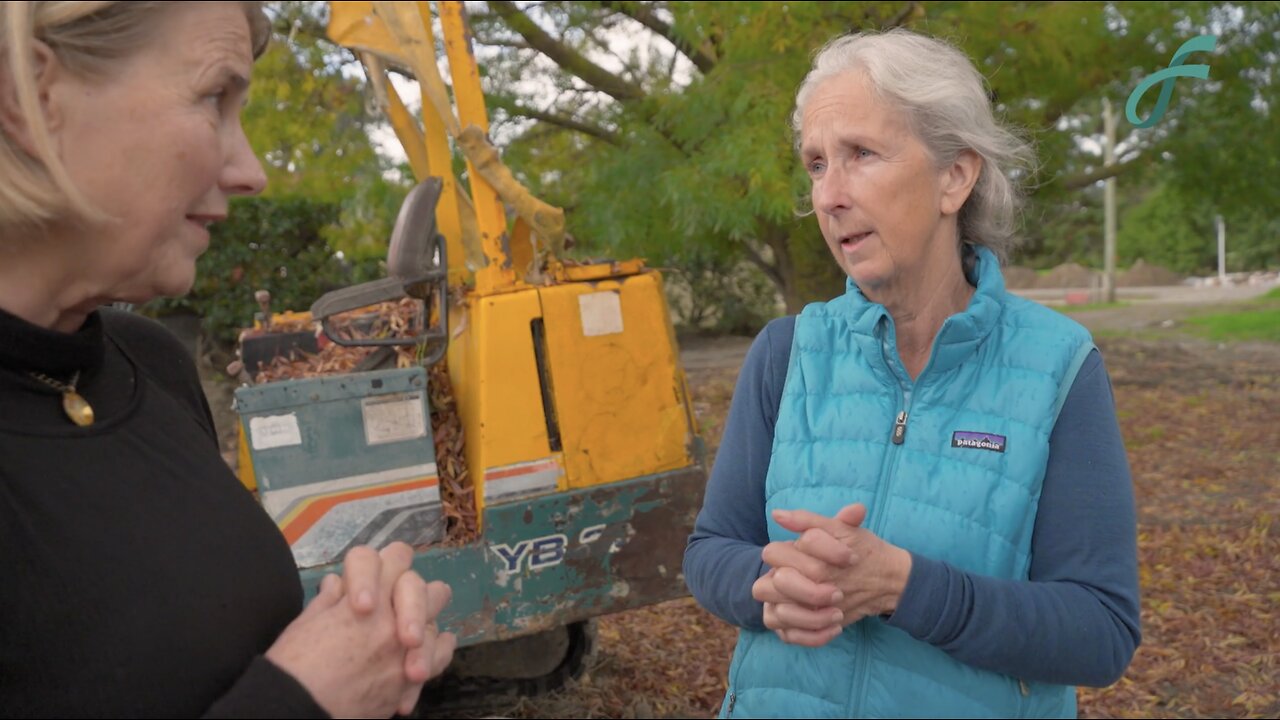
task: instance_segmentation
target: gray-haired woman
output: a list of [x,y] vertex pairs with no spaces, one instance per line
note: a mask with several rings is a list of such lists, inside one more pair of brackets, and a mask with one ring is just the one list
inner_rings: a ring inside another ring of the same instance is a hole
[[1017,194],[1010,177],[1031,158],[1026,147],[994,121],[981,76],[963,54],[947,44],[905,30],[840,38],[821,51],[798,94],[794,122],[802,161],[812,180],[812,207],[833,257],[849,277],[845,295],[769,324],[754,343],[743,368],[702,510],[684,558],[689,587],[700,603],[741,630],[721,716],[836,717],[1076,716],[1074,685],[1106,685],[1120,678],[1140,640],[1134,499],[1108,377],[1088,332],[1066,317],[1005,292],[999,266],[1010,247]]
[[404,544],[347,554],[342,577],[328,576],[307,609],[293,559],[281,534],[221,461],[213,424],[191,356],[155,322],[100,306],[188,292],[197,258],[209,245],[208,225],[226,217],[230,196],[259,193],[266,179],[239,123],[254,60],[267,42],[269,29],[259,3],[10,2],[0,5],[0,568],[0,716],[261,717],[385,716],[412,711],[424,681],[449,664],[455,640],[435,627],[450,590],[409,571],[413,551]]

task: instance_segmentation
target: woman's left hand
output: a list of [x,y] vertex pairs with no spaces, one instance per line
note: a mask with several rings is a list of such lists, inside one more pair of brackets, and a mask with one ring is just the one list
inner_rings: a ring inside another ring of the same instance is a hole
[[[911,570],[911,558],[908,552],[884,541],[861,526],[866,514],[865,505],[855,504],[845,507],[832,518],[801,510],[774,512],[774,519],[784,528],[801,535],[796,541],[770,543],[763,551],[763,559],[772,569],[753,586],[753,597],[765,603],[765,623],[785,641],[810,646],[819,646],[833,639],[842,627],[868,616],[885,614],[895,610]],[[831,624],[816,627],[822,621]]]
[[[436,619],[451,599],[451,589],[442,582],[426,582],[412,567],[414,551],[403,542],[394,542],[378,552],[368,546],[359,546],[348,552],[344,559],[343,588],[353,611],[358,615],[371,616],[378,607],[379,593],[394,578],[390,599],[400,643],[406,651],[404,665],[406,679],[414,685],[401,708],[401,714],[410,714],[422,684],[444,671],[451,657],[451,649],[443,661],[432,654],[441,651],[440,634]],[[454,638],[445,637],[445,646],[452,642]]]

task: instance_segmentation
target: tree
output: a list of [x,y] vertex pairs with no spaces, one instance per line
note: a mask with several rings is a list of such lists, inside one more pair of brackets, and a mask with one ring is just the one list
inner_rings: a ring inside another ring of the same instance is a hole
[[[1140,258],[1185,274],[1211,274],[1217,271],[1217,211],[1211,194],[1194,193],[1186,194],[1176,183],[1159,186],[1123,216],[1117,241],[1121,261],[1128,263]],[[1227,216],[1227,270],[1232,271],[1271,267],[1280,264],[1280,220],[1270,208],[1243,208]]]
[[1117,239],[1117,245],[1121,261],[1127,264],[1140,259],[1183,273],[1203,272],[1216,267],[1216,237],[1212,212],[1203,201],[1184,197],[1173,187],[1162,185],[1124,215]]
[[1195,197],[1230,219],[1243,223],[1259,209],[1280,207],[1280,89],[1280,2],[1230,4],[1213,8],[1207,25],[1219,35],[1218,48],[1211,60],[1209,81],[1178,85],[1178,92],[1189,93],[1186,101],[1177,103],[1163,161],[1168,167],[1167,178],[1185,197]]
[[[1032,252],[1063,257],[1092,252],[1072,224],[1071,207],[1092,207],[1091,190],[1107,175],[1141,176],[1156,165],[1161,176],[1195,177],[1199,169],[1169,164],[1200,141],[1220,147],[1244,126],[1262,134],[1270,117],[1223,110],[1241,99],[1215,92],[1213,84],[1179,82],[1170,115],[1155,127],[1140,132],[1123,123],[1120,162],[1103,168],[1098,145],[1098,103],[1104,93],[1120,106],[1143,76],[1168,65],[1173,50],[1189,37],[1214,30],[1224,37],[1212,71],[1238,69],[1249,82],[1232,84],[1233,95],[1275,94],[1269,70],[1249,78],[1242,69],[1275,62],[1275,4],[1244,8],[1213,3],[982,3],[848,2],[810,3],[612,2],[519,4],[494,0],[472,16],[494,114],[518,138],[508,144],[508,158],[539,192],[567,206],[571,231],[593,252],[634,252],[669,257],[687,244],[713,245],[750,260],[774,283],[793,312],[806,300],[831,296],[839,280],[812,219],[796,217],[807,193],[787,128],[794,95],[814,49],[845,31],[904,26],[958,42],[988,78],[1000,115],[1026,130],[1037,146],[1042,167],[1031,183],[1035,199],[1028,225]],[[1246,159],[1262,172],[1274,167],[1275,152]],[[1054,218],[1047,229],[1033,224],[1046,217]],[[1198,134],[1185,131],[1191,122],[1202,124]]]
[[380,181],[385,165],[376,152],[368,134],[377,120],[367,111],[363,77],[343,71],[350,59],[345,50],[298,28],[324,20],[310,15],[323,7],[313,3],[272,3],[274,40],[255,65],[250,98],[242,119],[251,144],[262,159],[269,179],[265,197],[304,196],[317,200],[338,200],[349,195],[353,184]]
[[341,216],[322,231],[323,236],[334,248],[359,258],[382,257],[400,204],[408,190],[410,174],[393,168],[388,160],[377,153],[370,133],[383,121],[372,109],[366,83],[351,53],[326,39],[327,3],[312,2],[275,2],[267,4],[273,26],[273,43],[255,65],[253,87],[243,120],[252,145],[263,160],[268,177],[265,198],[304,197],[313,201],[338,203]]

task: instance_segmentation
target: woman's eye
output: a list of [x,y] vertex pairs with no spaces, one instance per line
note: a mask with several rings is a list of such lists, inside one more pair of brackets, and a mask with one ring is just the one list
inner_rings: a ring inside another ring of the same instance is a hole
[[860,159],[870,157],[875,154],[873,152],[865,148],[858,148],[856,152],[856,156]]
[[808,168],[810,175],[819,175],[825,168],[825,162],[818,160],[814,160],[809,163]]

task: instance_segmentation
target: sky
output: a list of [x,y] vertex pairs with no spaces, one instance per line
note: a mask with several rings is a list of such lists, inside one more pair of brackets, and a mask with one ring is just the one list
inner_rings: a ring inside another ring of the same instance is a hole
[[[627,56],[638,50],[646,64],[656,42],[657,50],[665,55],[674,50],[667,42],[637,24],[633,27],[619,27],[605,33],[605,39],[615,54],[594,51],[587,53],[591,60],[610,72],[622,72],[623,66],[619,56]],[[381,123],[371,131],[370,136],[379,152],[397,164],[408,161],[405,154],[389,123]],[[393,73],[390,78],[401,98],[412,112],[419,113],[421,109],[421,92],[416,82]],[[554,89],[546,82],[534,77],[515,89],[518,95],[536,101],[541,97],[550,100],[554,97]],[[672,78],[679,84],[686,84],[692,81],[694,66],[681,55]],[[497,53],[498,49],[479,45],[475,48],[477,60],[482,64]],[[499,148],[504,145],[503,129],[497,129],[492,139]],[[552,23],[534,13],[533,17],[547,30],[554,31]],[[434,34],[438,40],[443,35],[437,18],[434,22]],[[483,11],[483,5],[468,2],[468,10]],[[447,61],[441,59],[441,74],[448,78]],[[516,123],[505,129],[510,133],[518,132],[523,128]],[[350,71],[359,72],[358,66],[353,63]],[[540,59],[547,63],[551,62],[545,58]]]

